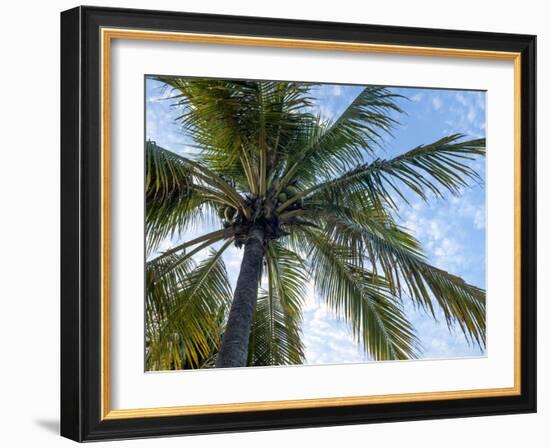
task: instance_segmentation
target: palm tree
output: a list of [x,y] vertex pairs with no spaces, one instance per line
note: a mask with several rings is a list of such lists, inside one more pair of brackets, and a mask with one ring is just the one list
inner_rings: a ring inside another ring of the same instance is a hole
[[[485,346],[485,291],[429,264],[414,236],[395,222],[396,211],[414,195],[426,200],[450,193],[458,195],[470,182],[480,180],[469,161],[485,154],[485,139],[466,140],[464,135],[451,135],[386,160],[376,155],[397,122],[399,95],[384,87],[366,86],[335,121],[325,121],[315,112],[312,84],[288,82],[188,79],[176,77],[155,77],[173,92],[174,106],[181,112],[177,120],[194,144],[193,156],[185,157],[158,146],[154,141],[146,141],[146,172],[147,308],[146,356],[148,369],[167,369],[298,364],[304,363],[304,347],[301,337],[302,308],[307,287],[313,283],[316,293],[334,314],[349,324],[357,341],[374,360],[415,358],[419,355],[420,343],[403,308],[407,299],[433,316],[442,311],[449,327],[458,325],[470,343]],[[234,292],[230,284],[222,255],[232,245],[245,250]],[[206,220],[217,229],[160,251],[158,245],[198,227]],[[192,257],[201,253],[200,262]]]

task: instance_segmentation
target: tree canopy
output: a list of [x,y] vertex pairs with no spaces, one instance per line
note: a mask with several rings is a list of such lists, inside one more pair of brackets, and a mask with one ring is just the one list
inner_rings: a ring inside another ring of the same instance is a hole
[[[465,186],[481,180],[469,162],[485,155],[485,141],[456,134],[413,148],[393,158],[380,157],[401,112],[395,92],[380,86],[366,86],[340,116],[329,122],[316,113],[312,84],[293,82],[192,79],[177,77],[155,77],[172,92],[171,102],[179,112],[177,121],[193,144],[192,154],[183,155],[161,147],[152,141],[146,141],[146,243],[149,256],[146,266],[146,360],[149,370],[214,367],[226,326],[234,294],[222,256],[229,246],[244,247],[253,228],[261,227],[263,242],[262,273],[249,332],[247,366],[301,364],[306,360],[301,328],[305,293],[310,285],[331,311],[350,326],[355,339],[374,360],[411,359],[420,355],[421,343],[403,307],[408,300],[434,317],[440,309],[449,327],[457,325],[471,343],[485,346],[485,291],[448,272],[431,265],[416,238],[396,221],[395,213],[415,195],[425,201],[448,194],[459,195]],[[189,229],[207,219],[215,229],[189,241],[185,238]],[[177,241],[170,249],[159,253],[158,246],[166,240]]]

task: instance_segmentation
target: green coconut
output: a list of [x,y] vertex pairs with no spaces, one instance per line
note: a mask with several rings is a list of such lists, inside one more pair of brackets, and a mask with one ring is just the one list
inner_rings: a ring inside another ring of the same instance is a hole
[[286,188],[286,192],[289,197],[292,197],[298,194],[299,193],[299,189],[295,186],[291,185]]

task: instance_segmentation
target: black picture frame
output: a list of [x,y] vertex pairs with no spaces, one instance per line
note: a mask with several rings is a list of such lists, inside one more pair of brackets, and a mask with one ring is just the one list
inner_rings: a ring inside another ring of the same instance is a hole
[[[61,435],[77,441],[151,437],[155,436],[306,427],[536,412],[536,160],[535,153],[536,131],[536,36],[526,35],[291,20],[92,7],[78,7],[61,13],[61,422]],[[101,256],[100,249],[101,221],[100,100],[101,96],[100,69],[100,31],[102,27],[310,40],[366,43],[511,52],[521,53],[521,307],[521,395],[511,396],[312,408],[105,420],[101,419]]]

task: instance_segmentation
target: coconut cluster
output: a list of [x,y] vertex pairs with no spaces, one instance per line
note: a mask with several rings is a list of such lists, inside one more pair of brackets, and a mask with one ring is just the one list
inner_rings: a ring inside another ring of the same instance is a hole
[[[294,185],[290,185],[286,187],[275,197],[273,193],[266,198],[262,199],[255,197],[245,197],[245,206],[251,212],[251,216],[245,217],[242,211],[228,205],[218,208],[218,216],[222,220],[224,228],[230,227],[234,229],[235,244],[240,247],[246,239],[249,229],[253,226],[259,226],[263,227],[265,240],[275,239],[287,234],[281,227],[279,217],[275,210],[282,204],[299,194],[300,190]],[[284,208],[291,210],[303,207],[303,197]],[[275,185],[271,191],[277,187]]]
[[[300,191],[295,185],[288,185],[277,197],[277,201],[280,205],[284,203],[301,192]],[[295,206],[297,205],[302,206],[303,204],[303,198],[300,198],[297,202]]]

